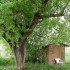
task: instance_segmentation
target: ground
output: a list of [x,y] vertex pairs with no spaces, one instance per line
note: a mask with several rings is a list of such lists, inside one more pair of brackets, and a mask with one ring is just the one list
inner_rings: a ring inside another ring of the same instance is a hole
[[[70,70],[70,63],[69,65],[59,66],[50,66],[45,64],[41,64],[35,63],[36,64],[31,63],[27,63],[26,66],[25,70]],[[0,66],[0,70],[18,70],[16,66]]]
[[[35,63],[35,64],[30,62],[26,63],[26,65],[25,70],[70,70],[70,54],[66,54],[65,56],[66,62],[64,66],[53,66],[41,63]],[[16,66],[15,65],[11,65],[7,64],[9,65],[0,65],[0,70],[18,70]],[[7,63],[7,62],[6,61],[6,63]],[[13,63],[12,62],[12,64],[13,64]]]

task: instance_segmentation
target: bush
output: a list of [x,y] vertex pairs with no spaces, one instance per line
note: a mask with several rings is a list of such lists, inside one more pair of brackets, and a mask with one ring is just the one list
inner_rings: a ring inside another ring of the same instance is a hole
[[15,66],[0,66],[0,70],[17,70],[19,69]]
[[0,57],[0,65],[5,65],[3,66],[8,65],[14,65],[15,63],[13,58],[6,58]]
[[[26,63],[25,68],[25,70],[70,70],[70,63],[69,66],[63,65],[65,66],[61,66],[55,65],[56,66],[50,65],[49,65],[41,63],[42,64],[38,63],[34,63],[36,64],[32,63],[28,62],[30,63]],[[17,66],[13,65],[9,65],[5,66],[0,66],[0,70],[18,70]]]
[[70,70],[70,63],[69,66],[63,65],[65,66],[55,65],[49,65],[41,63],[42,64],[37,63],[33,64],[35,63],[26,63],[26,70]]

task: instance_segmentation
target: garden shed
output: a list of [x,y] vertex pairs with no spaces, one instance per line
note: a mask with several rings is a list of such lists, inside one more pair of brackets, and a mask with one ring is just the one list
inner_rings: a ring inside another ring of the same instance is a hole
[[54,65],[55,63],[55,59],[58,58],[62,60],[64,65],[65,60],[65,45],[62,44],[58,45],[54,44],[50,44],[42,48],[42,53],[43,57],[42,55],[42,60],[46,63],[50,65]]

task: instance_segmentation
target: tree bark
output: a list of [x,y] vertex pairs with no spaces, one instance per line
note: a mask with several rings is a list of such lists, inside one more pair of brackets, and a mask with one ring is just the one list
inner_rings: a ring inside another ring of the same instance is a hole
[[21,42],[19,47],[16,47],[16,44],[13,48],[14,55],[15,57],[15,61],[17,66],[19,70],[24,70],[25,68],[24,69],[25,65],[25,61],[26,51],[26,43],[27,39],[26,38],[22,41]]
[[15,53],[15,58],[16,64],[19,69],[20,70],[24,70],[25,62],[25,56],[26,52],[25,51],[25,47],[21,52],[22,47],[21,49],[17,48],[16,50],[15,48],[14,55]]

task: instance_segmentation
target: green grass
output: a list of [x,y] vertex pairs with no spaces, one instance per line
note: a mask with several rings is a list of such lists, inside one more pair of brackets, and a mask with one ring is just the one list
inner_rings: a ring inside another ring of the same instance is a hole
[[70,62],[70,54],[65,54],[65,60],[66,62]]
[[0,70],[18,70],[16,66],[10,65],[12,66],[0,66]]
[[[30,63],[26,63],[25,68],[25,70],[70,70],[70,54],[66,54],[65,59],[66,57],[66,62],[64,66],[56,66],[52,65],[54,66],[41,63],[42,64],[39,63],[34,63],[36,64],[32,63],[28,62]],[[1,56],[0,61],[0,70],[18,70],[18,69],[15,65],[13,60],[10,58],[2,58]]]
[[14,59],[12,58],[8,58],[0,57],[0,65],[4,65],[2,66],[9,65],[15,65]]
[[52,65],[42,64],[37,63],[35,64],[31,63],[27,63],[26,66],[26,70],[70,70],[70,63],[69,66],[63,65],[65,66],[56,66]]
[[[62,66],[55,66],[44,64],[34,63],[36,64],[32,63],[26,63],[26,65],[25,70],[70,70],[70,63],[67,67],[66,65]],[[16,66],[12,65],[10,66],[0,66],[0,70],[18,70]]]

